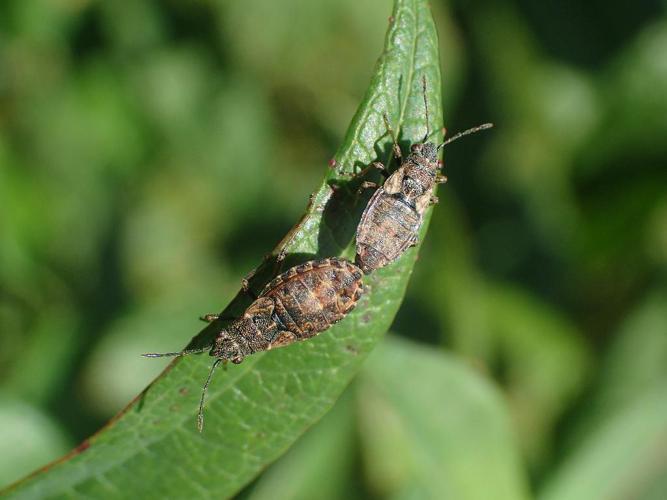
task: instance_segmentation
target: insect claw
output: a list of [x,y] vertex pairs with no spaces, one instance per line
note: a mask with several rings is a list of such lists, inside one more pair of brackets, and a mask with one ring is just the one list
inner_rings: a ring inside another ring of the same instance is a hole
[[370,181],[364,181],[358,189],[357,191],[357,195],[360,195],[365,189],[374,188],[378,188],[379,186],[378,184]]
[[217,320],[220,316],[217,314],[213,313],[209,313],[199,317],[200,320],[205,322],[210,323]]

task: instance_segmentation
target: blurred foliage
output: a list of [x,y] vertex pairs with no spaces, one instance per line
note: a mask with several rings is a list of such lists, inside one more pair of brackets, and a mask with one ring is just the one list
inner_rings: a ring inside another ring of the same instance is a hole
[[[378,373],[391,369],[398,378],[411,364],[379,366],[377,360],[330,415],[241,495],[263,499],[283,478],[302,491],[325,475],[338,479],[326,487],[328,498],[379,496],[418,499],[437,484],[414,474],[416,460],[427,470],[446,459],[444,447],[457,446],[467,473],[482,483],[492,472],[451,423],[461,409],[449,401],[467,384],[498,387],[504,397],[489,396],[500,409],[486,411],[477,424],[490,433],[508,411],[533,493],[544,498],[663,498],[667,489],[665,386],[667,382],[667,94],[667,18],[664,1],[643,1],[623,10],[602,2],[434,2],[433,9],[440,35],[446,124],[452,131],[492,120],[496,130],[447,147],[448,177],[394,332],[430,346],[421,356],[447,364],[425,382],[442,397],[409,394]],[[0,455],[16,458],[0,465],[5,484],[56,457],[92,433],[148,383],[160,368],[135,354],[180,347],[197,327],[196,317],[229,301],[240,280],[298,219],[359,102],[380,49],[391,5],[382,0],[175,2],[10,0],[0,3],[0,375],[2,394],[0,417],[13,440],[0,438]],[[424,422],[441,422],[442,433],[428,441],[439,453],[432,453],[400,429],[415,412]],[[368,430],[369,407],[386,410],[381,426]],[[408,447],[399,461],[388,463],[385,454],[395,446]],[[398,360],[417,348],[388,346]],[[449,364],[473,366],[462,375]]]

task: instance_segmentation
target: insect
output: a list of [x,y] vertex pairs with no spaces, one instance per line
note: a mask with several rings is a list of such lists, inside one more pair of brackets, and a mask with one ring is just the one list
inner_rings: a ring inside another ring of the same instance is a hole
[[[362,183],[362,188],[377,188],[364,210],[356,232],[356,262],[365,274],[385,266],[400,257],[406,249],[418,243],[418,233],[423,221],[423,215],[428,206],[439,201],[433,194],[436,184],[447,182],[447,177],[439,173],[442,166],[437,157],[441,148],[463,136],[492,127],[489,123],[459,133],[439,145],[429,142],[428,111],[426,92],[426,79],[423,78],[423,90],[426,121],[426,132],[421,142],[412,145],[409,154],[390,176],[382,163],[376,162],[358,175],[363,175],[369,168],[378,168],[386,179],[382,186],[367,181]],[[386,115],[384,115],[385,123],[394,143],[393,152],[401,160],[402,154]]]
[[[179,356],[203,352],[210,349],[209,354],[216,357],[202,390],[197,421],[199,431],[203,430],[203,411],[206,393],[214,371],[219,364],[229,361],[236,364],[241,363],[245,357],[254,353],[285,346],[297,341],[308,339],[327,329],[345,317],[356,305],[363,292],[362,271],[355,265],[345,259],[328,258],[308,262],[291,268],[271,281],[250,305],[241,317],[234,320],[219,332],[212,346],[172,353],[147,353],[145,357]],[[218,315],[210,314],[201,318],[210,321],[218,319]]]

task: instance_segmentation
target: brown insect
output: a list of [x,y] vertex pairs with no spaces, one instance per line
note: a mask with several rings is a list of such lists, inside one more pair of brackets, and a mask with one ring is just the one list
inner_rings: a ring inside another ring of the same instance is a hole
[[[400,164],[399,168],[389,176],[383,163],[376,162],[359,174],[363,175],[369,168],[378,168],[386,178],[382,186],[369,182],[362,183],[362,189],[371,187],[378,188],[369,201],[362,215],[356,234],[356,262],[365,274],[383,267],[399,258],[405,250],[418,243],[418,233],[423,221],[423,215],[429,206],[439,201],[433,194],[436,184],[446,182],[447,178],[439,173],[442,166],[437,157],[441,148],[463,136],[492,127],[492,124],[484,124],[457,134],[439,145],[427,141],[430,135],[428,125],[428,107],[426,93],[426,81],[424,77],[423,82],[423,90],[426,121],[426,132],[421,142],[411,145],[410,153]],[[385,114],[385,123],[394,143],[393,149],[396,156],[401,160],[402,154]]]
[[[202,390],[197,423],[200,433],[203,427],[203,410],[206,392],[214,371],[219,364],[230,361],[236,364],[241,363],[246,355],[285,346],[297,341],[308,339],[327,329],[345,317],[356,305],[363,291],[362,281],[363,273],[357,266],[344,259],[329,258],[310,261],[292,268],[277,277],[267,285],[262,292],[246,310],[242,316],[233,321],[219,332],[212,346],[172,353],[147,353],[146,357],[178,356],[203,352],[210,349],[209,354],[217,358],[213,364]],[[209,322],[219,319],[218,315],[210,314],[202,318]]]

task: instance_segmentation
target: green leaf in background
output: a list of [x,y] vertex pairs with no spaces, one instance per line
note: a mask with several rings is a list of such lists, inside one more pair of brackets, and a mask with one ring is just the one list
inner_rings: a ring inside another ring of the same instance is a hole
[[15,477],[29,473],[36,462],[47,460],[52,456],[64,453],[71,444],[56,423],[47,415],[40,412],[34,407],[3,391],[0,395],[0,440],[8,450],[12,450],[12,454],[6,453],[0,454],[0,483],[10,481]]
[[509,416],[501,395],[469,366],[451,356],[393,337],[373,353],[362,373],[359,395],[361,426],[361,436],[364,441],[365,463],[372,487],[383,498],[429,498],[519,500],[529,497]]
[[667,386],[663,385],[650,391],[622,411],[615,414],[582,439],[578,447],[569,454],[566,461],[545,486],[540,500],[615,500],[619,499],[650,500],[664,499],[667,488],[667,418]]
[[601,386],[597,396],[598,417],[629,404],[654,388],[667,385],[667,288],[662,287],[652,291],[643,300],[627,317],[621,326],[609,350],[601,370]]
[[[253,356],[240,365],[219,372],[209,391],[206,426],[202,435],[195,430],[195,417],[200,389],[212,360],[207,355],[176,359],[156,381],[108,425],[65,458],[15,485],[7,492],[16,499],[50,496],[124,497],[147,498],[213,496],[217,498],[231,496],[288,449],[297,438],[327,412],[361,366],[362,361],[386,331],[401,302],[416,255],[414,248],[391,266],[365,279],[369,290],[349,317],[316,339],[267,354]],[[337,172],[349,173],[378,158],[386,162],[391,152],[381,113],[387,112],[402,144],[419,141],[425,130],[421,78],[427,77],[431,131],[442,127],[437,36],[428,3],[423,0],[396,0],[383,53],[375,69],[370,86],[336,156],[337,170],[328,172],[325,181],[313,195],[305,215],[285,239],[288,256],[286,266],[311,256],[353,255],[352,238],[363,204],[346,185],[348,177]],[[262,268],[253,284],[257,287],[267,280],[271,264]],[[219,325],[211,325],[197,340],[210,339]],[[232,308],[236,313],[247,299],[239,296]],[[377,13],[378,21],[386,19],[386,13]]]
[[[517,435],[531,470],[537,470],[550,460],[552,448],[550,432],[557,418],[563,414],[581,390],[587,374],[591,356],[576,326],[557,309],[514,284],[484,280],[470,243],[470,230],[462,219],[462,212],[454,196],[447,196],[439,206],[446,207],[448,216],[431,229],[425,252],[433,248],[439,259],[423,259],[415,272],[424,286],[413,292],[419,294],[419,300],[436,310],[448,346],[491,371],[499,364],[503,369],[501,385],[506,392]],[[447,276],[446,281],[441,278],[440,272]]]
[[667,393],[667,296],[665,289],[660,288],[648,294],[621,326],[600,369],[596,388],[583,416],[567,438],[566,458],[547,483],[542,498],[546,500],[585,499],[663,499],[667,490]]
[[518,287],[506,284],[488,284],[485,291],[485,303],[490,329],[498,345],[499,356],[505,365],[504,386],[522,448],[534,468],[543,467],[551,457],[553,444],[549,439],[549,431],[571,402],[578,396],[585,381],[590,355],[575,326],[553,308]]

